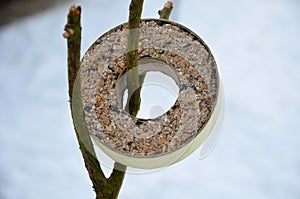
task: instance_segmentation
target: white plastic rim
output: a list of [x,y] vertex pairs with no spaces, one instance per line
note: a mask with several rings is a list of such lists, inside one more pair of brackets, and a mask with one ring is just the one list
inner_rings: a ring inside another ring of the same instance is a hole
[[220,102],[221,100],[220,107],[219,115],[216,122],[216,123],[211,132],[205,141],[201,146],[199,151],[199,159],[203,160],[204,159],[212,152],[219,140],[222,134],[225,121],[225,116],[226,112],[225,107],[225,93],[223,85],[220,80],[220,87],[221,97]]

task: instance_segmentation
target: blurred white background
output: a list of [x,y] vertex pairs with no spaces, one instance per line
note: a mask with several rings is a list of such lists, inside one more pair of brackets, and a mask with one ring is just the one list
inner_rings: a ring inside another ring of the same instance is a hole
[[[170,18],[188,27],[200,36],[207,43],[214,55],[220,70],[226,94],[226,116],[223,134],[213,152],[205,160],[199,160],[197,152],[181,162],[158,172],[142,175],[127,175],[120,193],[120,199],[167,199],[172,198],[235,199],[286,198],[293,199],[300,198],[300,156],[298,152],[300,144],[299,124],[300,108],[300,2],[296,0],[213,0],[209,1],[175,0],[173,13]],[[66,43],[62,36],[68,10],[72,2],[68,2],[49,10],[0,27],[0,199],[7,199],[71,199],[95,198],[78,146],[73,129],[69,108],[67,92]],[[116,1],[106,0],[84,0],[75,2],[83,7],[82,18],[83,34],[82,53],[102,34],[117,25],[127,21],[129,1],[121,0]],[[161,0],[145,0],[143,17],[158,17],[157,12],[165,2]]]

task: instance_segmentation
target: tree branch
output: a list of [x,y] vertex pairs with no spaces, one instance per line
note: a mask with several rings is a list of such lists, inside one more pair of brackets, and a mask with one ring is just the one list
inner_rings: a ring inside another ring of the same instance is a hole
[[[81,29],[80,16],[81,18],[81,8],[73,5],[69,11],[67,22],[63,36],[67,39],[68,55],[68,78],[69,92],[70,106],[76,135],[83,158],[95,191],[96,193],[96,199],[115,199],[117,198],[124,179],[126,166],[115,162],[113,172],[107,180],[96,157],[92,141],[89,135],[87,126],[85,122],[81,96],[81,81],[78,72],[80,68]],[[128,74],[127,79],[128,83],[128,99],[129,113],[135,116],[140,108],[140,91],[145,75],[139,77],[138,70],[138,45],[140,33],[139,30],[140,26],[140,22],[143,4],[143,0],[132,0],[130,6],[130,11],[128,23],[129,34],[127,40],[127,46],[126,63]],[[168,19],[172,10],[172,2],[167,2],[163,10],[159,11],[160,18]],[[169,14],[163,14],[166,12]]]
[[160,19],[164,19],[168,20],[172,11],[173,7],[173,3],[169,1],[167,1],[164,6],[163,9],[158,11],[159,16],[160,14]]
[[127,45],[126,64],[127,78],[128,98],[127,103],[125,108],[131,115],[136,116],[140,108],[141,98],[140,100],[141,83],[139,79],[138,68],[138,46],[140,34],[140,23],[143,5],[143,0],[132,0],[130,4],[129,13],[128,26]]
[[67,39],[68,53],[68,72],[69,92],[70,104],[75,130],[76,135],[85,164],[87,171],[88,169],[89,176],[93,184],[93,187],[96,193],[96,199],[116,199],[118,195],[124,178],[126,167],[122,166],[120,169],[120,164],[116,163],[110,178],[106,179],[101,168],[96,156],[91,139],[88,132],[84,118],[84,113],[83,113],[81,96],[80,91],[80,77],[81,76],[77,75],[80,67],[80,58],[81,36],[81,27],[80,23],[81,9],[78,5],[78,7],[72,6],[69,11],[67,23],[65,27],[65,33],[62,35]]

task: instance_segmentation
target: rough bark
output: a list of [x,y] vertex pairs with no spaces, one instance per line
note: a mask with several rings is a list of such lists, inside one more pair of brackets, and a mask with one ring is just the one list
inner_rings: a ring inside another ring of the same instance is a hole
[[136,116],[140,108],[141,99],[140,98],[140,94],[142,82],[139,77],[138,70],[138,46],[140,34],[140,23],[143,5],[143,0],[132,0],[130,4],[129,13],[128,26],[127,45],[126,64],[127,78],[128,98],[127,103],[125,108],[131,115]]
[[68,21],[65,27],[65,32],[63,36],[67,38],[68,54],[68,72],[69,92],[69,96],[71,109],[75,130],[76,135],[82,155],[83,156],[86,168],[88,170],[89,176],[93,184],[93,187],[96,193],[96,199],[116,199],[118,196],[124,178],[126,167],[117,163],[115,163],[111,176],[107,179],[104,175],[99,163],[96,157],[92,142],[90,137],[84,120],[84,116],[80,94],[80,79],[77,75],[80,67],[80,58],[81,36],[81,26],[80,24],[81,8],[79,7],[72,6],[69,11],[68,17]]

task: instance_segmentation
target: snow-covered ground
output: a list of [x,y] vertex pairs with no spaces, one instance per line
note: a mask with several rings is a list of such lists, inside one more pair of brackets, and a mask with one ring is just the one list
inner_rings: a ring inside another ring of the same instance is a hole
[[[199,160],[196,153],[179,163],[157,172],[141,175],[127,174],[120,195],[120,199],[130,199],[153,198],[158,199],[181,198],[253,199],[268,198],[276,199],[283,198],[295,199],[300,197],[300,156],[298,152],[300,144],[300,66],[300,3],[296,0],[254,0],[250,1],[232,0],[222,1],[214,0],[208,1],[176,0],[172,19],[187,26],[202,37],[210,47],[218,63],[226,93],[226,119],[222,137],[213,152],[205,160]],[[59,7],[0,28],[0,199],[69,199],[94,198],[94,194],[74,135],[67,95],[66,42],[62,35],[68,9],[70,4],[64,4]],[[127,20],[129,1],[93,0],[85,1],[76,1],[83,6],[83,39],[82,53],[86,50],[97,37],[111,28]],[[145,0],[143,17],[157,17],[157,11],[165,2],[160,0]]]

